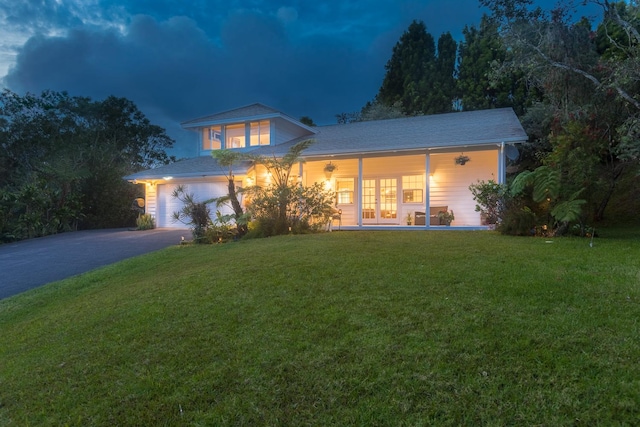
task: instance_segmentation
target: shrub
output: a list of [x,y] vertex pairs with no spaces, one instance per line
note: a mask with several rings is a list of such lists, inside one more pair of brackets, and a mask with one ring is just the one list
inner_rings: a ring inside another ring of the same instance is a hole
[[143,214],[138,216],[136,220],[137,230],[145,230],[154,229],[155,227],[155,223],[154,219],[151,215],[147,214]]
[[490,224],[496,224],[500,222],[504,207],[504,199],[507,192],[507,188],[504,184],[499,184],[493,180],[486,181],[482,180],[478,180],[476,184],[471,184],[469,188],[476,203],[475,211],[480,212],[483,221],[483,225]]

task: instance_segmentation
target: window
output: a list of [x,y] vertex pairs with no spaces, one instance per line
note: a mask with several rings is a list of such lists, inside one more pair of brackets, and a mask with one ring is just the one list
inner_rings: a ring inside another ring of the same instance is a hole
[[229,125],[225,127],[225,131],[226,141],[225,147],[228,149],[237,148],[244,148],[246,145],[245,124],[240,124],[238,125]]
[[221,127],[219,126],[212,127],[203,129],[202,142],[202,150],[217,150],[221,149]]
[[414,175],[410,176],[402,176],[403,199],[403,203],[423,203],[424,179],[422,175]]
[[250,123],[250,146],[270,145],[270,121],[261,121],[259,122],[254,122]]
[[353,204],[354,184],[354,179],[337,179],[336,182],[337,204]]

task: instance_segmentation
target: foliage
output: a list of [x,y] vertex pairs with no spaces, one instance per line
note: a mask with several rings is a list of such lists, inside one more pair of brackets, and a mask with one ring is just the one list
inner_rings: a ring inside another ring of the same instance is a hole
[[464,39],[460,44],[456,84],[457,96],[460,104],[459,108],[466,111],[495,108],[512,107],[519,114],[523,114],[527,106],[539,95],[528,86],[523,73],[513,70],[501,71],[498,76],[494,73],[494,69],[509,59],[509,53],[499,33],[497,23],[486,15],[483,15],[479,26],[465,27],[463,31]]
[[423,22],[413,21],[394,47],[392,55],[385,67],[386,73],[376,98],[376,102],[388,106],[400,105],[402,113],[408,115],[415,115],[448,112],[452,110],[455,87],[454,75],[456,54],[456,43],[449,33],[442,34],[438,41],[438,51],[436,51],[435,41],[432,35],[428,33]]
[[227,189],[228,191],[226,195],[215,199],[217,208],[226,204],[231,207],[234,213],[233,218],[236,228],[237,236],[241,237],[248,233],[248,223],[250,215],[243,210],[241,198],[246,189],[236,187],[235,178],[233,171],[233,165],[242,161],[246,161],[245,156],[241,153],[237,151],[225,149],[226,150],[214,150],[211,155],[217,160],[219,165],[229,168],[226,175],[227,181]]
[[183,185],[178,185],[172,193],[172,197],[180,201],[182,205],[181,210],[172,213],[174,221],[178,221],[191,227],[194,243],[207,243],[206,238],[207,231],[212,226],[211,213],[208,204],[213,201],[197,201],[193,193],[188,193],[188,187]]
[[588,18],[574,19],[569,7],[557,7],[549,12],[529,7],[533,4],[527,0],[481,0],[482,4],[489,7],[501,31],[502,40],[513,55],[500,66],[496,67],[496,76],[507,70],[515,70],[524,74],[530,84],[536,85],[543,94],[548,117],[537,122],[545,121],[551,125],[537,126],[538,130],[544,129],[548,133],[533,132],[543,148],[537,167],[541,164],[557,169],[561,179],[560,199],[565,201],[580,188],[585,188],[584,208],[594,220],[601,220],[626,168],[637,169],[640,163],[637,121],[640,116],[640,68],[637,63],[640,52],[640,22],[637,2],[586,1],[602,8],[602,18],[595,33]]
[[438,212],[438,217],[440,221],[440,223],[449,226],[454,219],[455,221],[455,216],[453,210],[449,211],[442,211]]
[[531,236],[536,234],[536,227],[538,223],[537,215],[528,207],[515,204],[506,209],[500,223],[498,224],[497,228],[502,234],[517,236]]
[[65,93],[46,91],[39,96],[28,94],[21,96],[6,90],[0,95],[0,189],[4,197],[0,200],[1,224],[0,235],[4,239],[16,240],[80,228],[131,226],[135,221],[135,213],[129,209],[131,200],[140,195],[136,187],[122,180],[122,176],[156,165],[171,161],[164,150],[171,147],[173,142],[162,129],[151,124],[132,102],[123,98],[109,97],[101,101],[94,101],[85,97],[72,97]]
[[473,196],[474,201],[476,201],[475,211],[480,213],[484,219],[486,224],[496,224],[500,222],[505,203],[505,199],[507,191],[506,185],[500,184],[493,180],[486,181],[478,179],[477,183],[472,184],[468,187]]
[[147,230],[154,229],[155,227],[155,222],[154,217],[148,214],[143,214],[138,216],[136,220],[137,230]]
[[[6,427],[48,425],[136,426],[159,425],[289,425],[293,426],[386,425],[500,426],[509,425],[635,425],[640,415],[638,320],[640,313],[637,260],[640,228],[601,229],[592,249],[584,239],[517,239],[490,232],[446,231],[436,233],[372,231],[277,237],[211,247],[177,246],[126,261],[0,301],[0,424]],[[418,256],[426,247],[435,249],[432,256]],[[230,260],[242,260],[242,268]]]
[[153,217],[151,215],[147,214],[143,214],[138,216],[136,220],[137,230],[145,230],[154,229],[155,227],[155,221]]
[[[283,186],[272,186],[254,189],[249,207],[252,217],[256,222],[253,235],[263,237],[281,234],[313,232],[322,230],[329,220],[335,198],[335,194],[324,189],[323,184],[315,183],[311,186],[304,186],[294,183]],[[284,200],[285,214],[284,221],[280,216],[280,210]]]
[[[316,221],[317,209],[322,210],[325,200],[316,193],[316,185],[310,188],[301,186],[291,179],[291,172],[294,165],[302,160],[301,153],[312,144],[314,140],[304,140],[291,147],[283,157],[246,155],[256,164],[264,166],[270,175],[272,180],[271,184],[263,188],[257,187],[253,188],[249,209],[252,218],[259,223],[259,234],[270,235],[285,234],[289,232],[315,227]],[[321,204],[316,208],[312,205],[314,201]]]

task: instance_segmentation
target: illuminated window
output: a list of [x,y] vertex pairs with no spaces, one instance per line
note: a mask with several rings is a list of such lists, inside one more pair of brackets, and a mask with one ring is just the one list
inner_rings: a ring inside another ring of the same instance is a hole
[[225,132],[226,142],[225,146],[227,149],[238,148],[244,148],[246,145],[245,124],[240,124],[238,125],[229,125],[225,127]]
[[337,179],[336,182],[337,204],[353,204],[354,184],[354,179]]
[[413,175],[411,176],[403,176],[402,180],[403,196],[403,203],[422,203],[423,201],[424,179],[422,175]]
[[203,129],[202,140],[202,150],[217,150],[221,149],[221,126],[215,126],[213,127]]
[[259,122],[254,122],[250,123],[250,146],[270,145],[270,121],[261,121]]

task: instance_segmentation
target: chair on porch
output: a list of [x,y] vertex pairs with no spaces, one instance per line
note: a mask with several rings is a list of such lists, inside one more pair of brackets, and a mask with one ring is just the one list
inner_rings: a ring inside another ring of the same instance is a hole
[[329,222],[328,227],[328,231],[331,232],[333,227],[333,222],[337,220],[338,222],[339,230],[341,230],[341,223],[342,209],[332,209],[332,211]]

